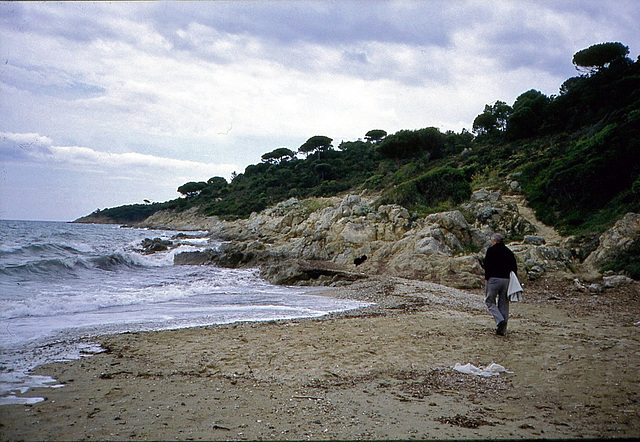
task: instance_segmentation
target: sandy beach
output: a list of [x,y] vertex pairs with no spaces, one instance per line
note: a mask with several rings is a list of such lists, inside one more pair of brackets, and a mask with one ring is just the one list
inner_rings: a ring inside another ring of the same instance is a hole
[[[461,291],[425,282],[377,276],[340,288],[326,290],[325,295],[373,301],[375,306],[316,319],[233,324],[181,330],[105,336],[96,339],[107,351],[80,360],[39,367],[36,373],[51,375],[66,386],[31,390],[25,395],[47,397],[39,404],[0,406],[0,435],[2,440],[78,440],[241,440],[587,438],[640,437],[640,291],[637,284],[595,295],[574,289],[571,281],[542,281],[526,284],[526,302],[513,304],[507,336],[497,336],[483,302],[482,291]],[[456,363],[485,367],[493,361],[510,371],[493,377],[480,377],[452,370]]]

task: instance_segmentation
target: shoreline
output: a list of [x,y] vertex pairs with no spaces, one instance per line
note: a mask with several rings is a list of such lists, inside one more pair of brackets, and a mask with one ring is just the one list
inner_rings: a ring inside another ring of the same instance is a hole
[[[111,323],[98,322],[94,325],[63,330],[55,327],[43,334],[44,338],[31,341],[19,338],[28,334],[11,333],[11,328],[23,326],[10,320],[5,325],[8,339],[13,338],[12,342],[3,340],[2,350],[3,360],[0,369],[0,381],[2,388],[0,399],[0,407],[7,405],[33,404],[44,400],[44,398],[24,396],[30,389],[41,387],[58,388],[57,381],[51,377],[32,375],[38,367],[56,362],[77,360],[104,351],[95,342],[104,336],[130,333],[185,329],[248,322],[259,322],[282,321],[321,317],[328,314],[357,309],[370,304],[348,299],[343,299],[321,295],[327,288],[315,287],[291,287],[289,291],[262,292],[259,288],[261,304],[245,308],[242,300],[247,296],[254,296],[251,292],[234,294],[222,301],[211,302],[211,305],[195,303],[193,308],[188,307],[192,300],[200,297],[194,296],[179,300],[172,310],[168,310],[163,302],[142,307],[130,306],[101,307],[98,314],[111,317]],[[156,318],[155,322],[127,320],[130,316],[139,318],[141,314]],[[64,323],[80,323],[75,316],[81,313],[71,313]],[[167,320],[166,314],[171,314],[171,321]],[[41,321],[39,331],[44,330]]]
[[[107,350],[88,358],[39,367],[34,373],[50,375],[66,386],[59,389],[34,389],[25,396],[46,396],[46,401],[31,405],[0,406],[0,439],[105,439],[114,440],[167,439],[207,440],[394,439],[430,439],[640,437],[640,393],[637,388],[640,354],[638,290],[636,282],[625,292],[608,291],[598,297],[571,290],[569,282],[541,283],[525,288],[525,303],[514,304],[507,337],[496,337],[480,291],[463,291],[425,282],[380,276],[325,291],[320,294],[376,302],[373,306],[313,318],[260,322],[246,322],[175,330],[107,335],[94,340]],[[513,373],[483,379],[451,370],[456,363],[486,366],[494,361]]]

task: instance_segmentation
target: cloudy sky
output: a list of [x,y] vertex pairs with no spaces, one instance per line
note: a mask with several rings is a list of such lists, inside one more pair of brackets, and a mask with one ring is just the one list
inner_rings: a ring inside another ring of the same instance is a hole
[[187,1],[183,2],[0,2],[0,219],[72,220],[100,208],[150,201],[164,201],[178,197],[177,187],[184,183],[243,172],[247,165],[258,163],[262,154],[283,146],[295,150],[313,135],[327,135],[335,141],[361,139],[368,130],[380,128],[390,132],[434,126],[444,131],[468,129],[485,104],[501,100],[511,104],[519,94],[533,88],[554,95],[563,81],[577,73],[571,63],[572,54],[597,42],[619,41],[629,46],[634,59],[640,52],[640,17],[637,0],[446,1]]

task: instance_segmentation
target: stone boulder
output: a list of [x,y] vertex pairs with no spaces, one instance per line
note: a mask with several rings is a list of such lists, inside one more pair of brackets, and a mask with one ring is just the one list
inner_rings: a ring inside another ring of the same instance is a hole
[[611,228],[602,234],[599,239],[599,246],[585,259],[584,264],[593,270],[598,270],[608,262],[612,261],[619,255],[637,244],[640,240],[640,214],[632,213],[628,213]]
[[524,238],[523,242],[526,244],[534,245],[538,246],[546,244],[546,240],[542,237],[534,235],[526,235]]
[[161,251],[165,251],[169,249],[169,247],[173,246],[173,242],[169,240],[164,240],[160,238],[156,238],[150,239],[151,238],[146,238],[141,241],[142,252],[146,254],[150,254]]
[[550,272],[570,272],[575,264],[575,260],[571,252],[565,248],[552,246],[531,244],[525,241],[521,243],[513,243],[509,245],[519,262],[523,264],[529,279],[538,279],[543,273]]
[[199,251],[190,251],[179,253],[174,256],[174,265],[216,265],[221,267],[230,268],[255,267],[267,263],[277,262],[288,257],[267,249],[265,245],[257,240],[252,242],[233,242],[225,243],[216,249],[207,249]]
[[216,260],[217,252],[211,249],[205,249],[207,250],[182,252],[174,255],[174,265],[205,265],[214,264]]
[[486,240],[469,226],[461,212],[457,210],[433,214],[414,222],[411,229],[404,234],[402,238],[397,241],[388,243],[373,252],[372,261],[384,262],[384,267],[388,272],[404,277],[450,283],[456,287],[476,287],[481,284],[482,276],[482,268],[476,254],[464,255],[467,251],[479,248]]
[[468,213],[473,220],[472,227],[482,232],[484,236],[489,236],[494,232],[500,232],[507,237],[516,237],[524,235],[531,235],[535,234],[535,228],[530,222],[520,215],[517,205],[502,198],[502,194],[498,191],[490,191],[483,189],[473,193],[469,202],[461,205],[462,210]]
[[588,291],[593,294],[598,294],[603,292],[603,288],[600,284],[596,283],[591,283],[588,287]]
[[603,284],[605,288],[618,288],[630,284],[634,282],[634,280],[626,276],[622,275],[612,275],[603,277]]
[[273,284],[284,285],[304,285],[308,286],[327,285],[335,285],[341,282],[350,282],[368,277],[367,275],[355,272],[351,272],[330,262],[322,261],[288,259],[266,265],[260,266],[260,276]]

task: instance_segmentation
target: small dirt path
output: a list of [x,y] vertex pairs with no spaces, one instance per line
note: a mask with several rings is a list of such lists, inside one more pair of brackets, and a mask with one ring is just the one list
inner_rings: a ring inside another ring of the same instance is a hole
[[556,245],[560,243],[563,238],[554,228],[543,223],[537,219],[533,210],[526,205],[526,201],[524,197],[519,195],[502,195],[503,199],[516,205],[521,216],[532,224],[536,230],[537,235],[543,237],[549,245]]

